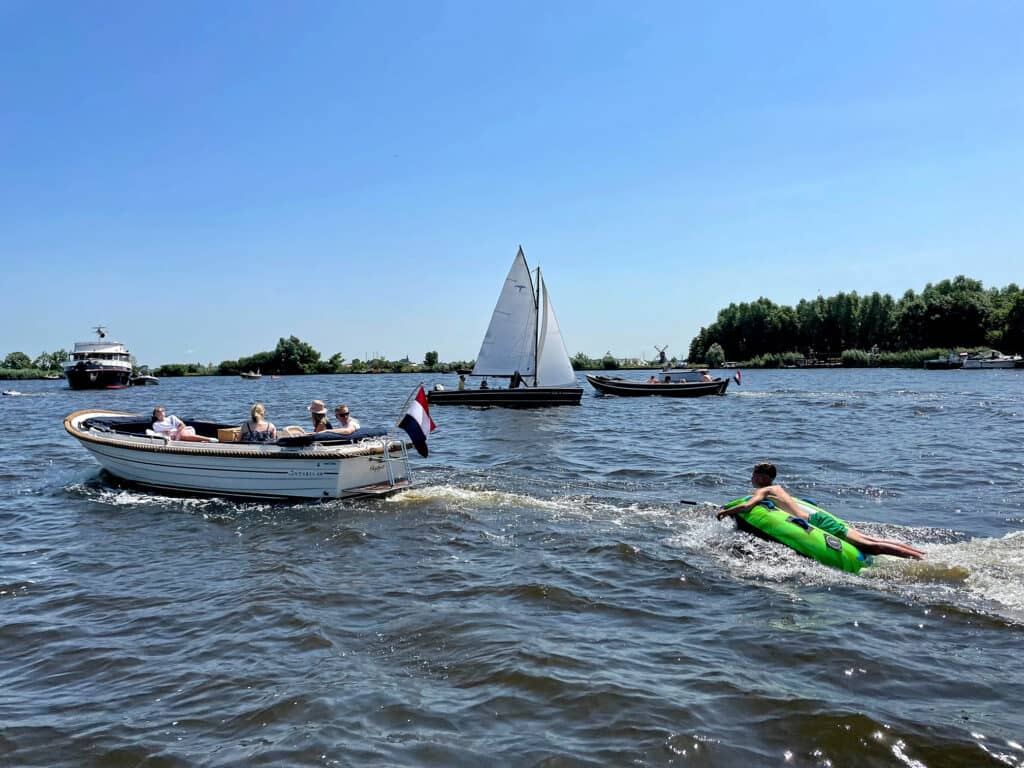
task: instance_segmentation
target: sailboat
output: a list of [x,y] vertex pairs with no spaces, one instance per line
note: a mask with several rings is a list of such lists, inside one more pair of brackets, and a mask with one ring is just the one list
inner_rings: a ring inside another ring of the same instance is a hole
[[[516,408],[579,405],[582,395],[550,299],[547,288],[538,268],[536,288],[521,245],[500,293],[471,375],[482,379],[479,387],[451,390],[436,387],[428,393],[429,404],[511,407]],[[491,387],[489,379],[509,379],[508,388]]]

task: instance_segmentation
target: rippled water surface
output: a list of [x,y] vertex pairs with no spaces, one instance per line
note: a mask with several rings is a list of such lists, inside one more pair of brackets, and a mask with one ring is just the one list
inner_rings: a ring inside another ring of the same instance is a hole
[[[24,396],[0,399],[0,650],[0,764],[21,766],[490,765],[597,766],[613,765],[1024,766],[1024,451],[1024,371],[824,371],[748,371],[725,397],[690,400],[597,398],[588,388],[581,407],[531,412],[437,408],[430,457],[414,463],[416,488],[387,500],[286,505],[176,498],[116,487],[61,426],[63,415],[88,405],[147,412],[158,401],[177,414],[240,422],[257,398],[277,425],[306,423],[305,405],[314,397],[348,404],[365,425],[392,422],[416,379],[406,376],[165,379],[158,388],[72,393],[63,382],[15,382]],[[764,458],[779,464],[780,481],[873,534],[903,539],[929,552],[923,564],[887,558],[856,576],[838,573],[714,520],[715,505],[746,493],[751,464]]]

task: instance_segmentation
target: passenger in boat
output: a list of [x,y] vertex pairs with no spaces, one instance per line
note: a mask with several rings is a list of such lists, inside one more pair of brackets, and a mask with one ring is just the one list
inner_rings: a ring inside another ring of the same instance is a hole
[[310,406],[307,407],[311,414],[314,430],[314,434],[332,429],[332,425],[327,418],[327,410],[322,400],[313,400]]
[[265,420],[265,409],[262,403],[256,402],[251,409],[251,418],[240,427],[240,441],[245,442],[252,442],[259,443],[276,441],[277,433],[275,425]]
[[333,432],[341,434],[351,434],[360,428],[360,423],[355,418],[351,417],[349,408],[345,405],[340,405],[335,408],[334,413],[339,422],[339,426],[333,429]]
[[458,388],[457,386],[458,391],[464,391],[466,382],[465,378],[465,374],[460,374],[459,377]]
[[709,375],[708,369],[701,369],[699,372],[701,376],[701,380],[705,382],[711,382],[715,379]]
[[655,376],[651,375],[647,381],[646,383],[649,384],[656,384],[660,383],[659,379]]
[[489,389],[489,385],[486,379],[483,379],[480,385],[480,389]]
[[515,370],[510,380],[509,388],[514,389],[518,388],[523,382],[523,378],[519,371]]
[[153,422],[152,427],[153,431],[177,441],[200,442],[204,443],[213,442],[218,442],[216,438],[209,438],[197,435],[194,428],[188,426],[175,415],[167,416],[164,406],[157,406],[152,413]]
[[759,463],[754,467],[750,482],[757,490],[746,502],[727,509],[721,509],[716,515],[717,519],[748,511],[767,498],[785,512],[808,521],[812,525],[841,539],[847,540],[863,552],[870,555],[882,554],[915,559],[924,559],[925,552],[897,541],[868,536],[837,517],[826,512],[815,512],[810,514],[797,504],[784,488],[774,483],[777,472],[776,467],[770,463]]

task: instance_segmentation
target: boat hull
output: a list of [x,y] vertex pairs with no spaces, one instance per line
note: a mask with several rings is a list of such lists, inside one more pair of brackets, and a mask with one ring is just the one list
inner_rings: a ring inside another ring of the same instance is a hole
[[651,383],[587,374],[586,379],[601,395],[608,395],[632,397],[651,396],[687,398],[715,395],[724,395],[729,385],[729,379],[718,378],[711,382],[685,382]]
[[432,390],[427,393],[429,405],[451,405],[485,407],[522,408],[538,408],[564,406],[578,406],[582,398],[582,387],[522,387],[514,389],[494,389]]
[[131,370],[124,368],[117,368],[91,364],[78,364],[65,370],[65,374],[70,389],[77,390],[122,388],[129,385]]
[[1008,369],[1012,369],[1017,367],[1018,361],[1013,358],[981,359],[970,359],[964,360],[963,369],[968,370]]
[[161,437],[116,433],[94,429],[87,422],[92,418],[133,416],[120,412],[87,410],[73,413],[65,419],[64,426],[111,476],[134,485],[179,494],[270,499],[328,499],[387,495],[412,486],[405,442],[387,439],[388,451],[384,449],[385,439],[340,446],[317,445],[301,447],[237,443],[195,443],[168,441]]

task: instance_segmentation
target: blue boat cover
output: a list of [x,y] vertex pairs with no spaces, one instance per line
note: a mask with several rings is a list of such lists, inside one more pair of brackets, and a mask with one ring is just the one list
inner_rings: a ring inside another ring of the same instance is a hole
[[388,429],[377,427],[363,427],[350,434],[343,434],[331,431],[327,431],[294,436],[278,437],[277,445],[297,447],[326,442],[336,442],[353,443],[365,438],[383,436],[388,433]]

